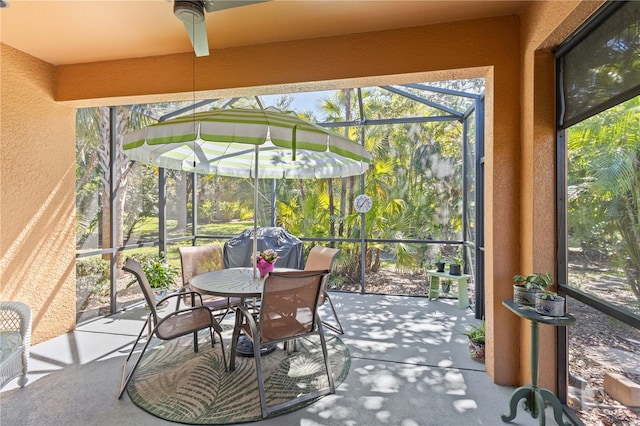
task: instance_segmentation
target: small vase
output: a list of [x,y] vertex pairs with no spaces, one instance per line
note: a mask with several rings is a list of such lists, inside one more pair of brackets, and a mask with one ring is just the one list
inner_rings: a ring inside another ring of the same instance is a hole
[[444,262],[437,262],[436,265],[436,271],[439,272],[444,272],[445,264]]
[[257,263],[257,268],[260,272],[260,277],[263,278],[270,272],[272,272],[274,268],[274,263],[265,262],[259,263],[261,262]]

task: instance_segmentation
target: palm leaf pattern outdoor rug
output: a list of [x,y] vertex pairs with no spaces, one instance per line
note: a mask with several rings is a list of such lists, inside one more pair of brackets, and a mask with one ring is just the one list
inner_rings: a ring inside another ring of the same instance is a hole
[[[127,389],[129,396],[137,406],[156,416],[169,421],[190,424],[228,424],[262,420],[254,360],[250,357],[237,357],[235,372],[225,372],[219,342],[211,349],[208,333],[200,333],[200,351],[194,354],[192,335],[169,341],[164,341],[147,351]],[[327,384],[319,338],[314,336],[307,339],[297,339],[297,351],[288,356],[281,346],[275,351],[262,357],[267,405],[273,405],[288,400],[301,393],[308,393]],[[350,352],[338,336],[327,334],[326,338],[332,372],[336,387],[346,378],[350,365]],[[301,408],[314,402],[310,401],[294,407],[289,411]]]

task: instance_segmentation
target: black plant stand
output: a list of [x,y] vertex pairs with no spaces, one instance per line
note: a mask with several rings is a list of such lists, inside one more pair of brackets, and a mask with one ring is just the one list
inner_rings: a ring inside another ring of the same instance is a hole
[[512,395],[509,403],[510,409],[509,415],[501,415],[503,422],[509,422],[516,417],[517,403],[524,398],[524,409],[529,412],[533,418],[539,417],[539,422],[540,426],[545,426],[545,401],[553,405],[554,417],[558,425],[571,426],[571,423],[564,423],[561,403],[558,399],[550,390],[537,387],[538,373],[539,347],[539,334],[538,323],[552,325],[557,327],[573,325],[576,320],[572,315],[566,314],[562,317],[555,317],[545,316],[537,313],[533,307],[517,305],[512,299],[502,301],[503,305],[520,317],[530,320],[531,324],[531,372],[532,382],[516,389]]

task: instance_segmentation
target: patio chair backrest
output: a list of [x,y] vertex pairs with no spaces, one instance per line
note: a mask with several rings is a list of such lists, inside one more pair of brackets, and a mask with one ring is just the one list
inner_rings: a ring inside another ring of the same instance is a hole
[[[331,272],[340,249],[320,246],[314,246],[310,251],[306,261],[304,270],[327,270]],[[328,274],[322,284],[322,291],[320,295],[320,305],[324,304],[326,297],[327,299],[326,288],[329,280],[329,276]]]
[[193,276],[215,270],[223,269],[223,253],[222,246],[218,245],[206,245],[204,246],[190,246],[178,248],[180,254],[183,285],[186,286]]
[[310,333],[316,329],[318,321],[317,309],[324,277],[328,274],[328,270],[318,270],[314,271],[271,272],[264,283],[261,301],[259,325],[263,342],[278,341]]
[[134,275],[138,282],[152,315],[154,324],[158,324],[158,316],[154,292],[151,288],[141,264],[132,258],[127,258],[126,262],[122,269]]
[[337,255],[341,251],[338,249],[320,246],[314,246],[310,251],[307,260],[305,264],[304,270],[323,270],[325,269],[331,271]]

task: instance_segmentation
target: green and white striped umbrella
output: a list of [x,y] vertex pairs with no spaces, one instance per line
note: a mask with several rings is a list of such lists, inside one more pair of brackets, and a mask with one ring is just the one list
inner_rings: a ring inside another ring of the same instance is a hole
[[370,154],[359,144],[332,131],[299,118],[296,114],[271,108],[263,109],[219,109],[181,117],[158,123],[125,135],[123,147],[126,155],[132,160],[167,168],[207,174],[237,177],[269,179],[296,178],[335,178],[359,175],[365,172],[372,160]]
[[[263,110],[253,109],[221,109],[184,116],[158,123],[125,135],[123,149],[129,159],[161,167],[205,174],[250,178],[255,179],[254,206],[258,205],[258,179],[309,178],[335,178],[362,175],[368,168],[373,158],[361,145],[332,131],[301,119],[294,113],[268,108]],[[254,214],[253,252],[257,252],[257,218]],[[254,263],[254,278],[258,277]]]

